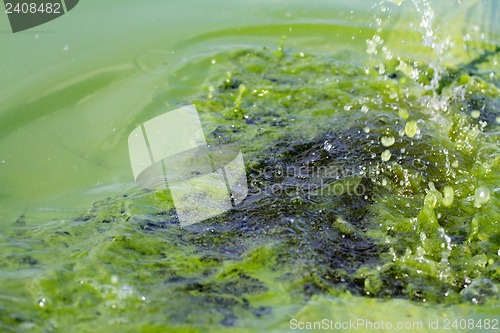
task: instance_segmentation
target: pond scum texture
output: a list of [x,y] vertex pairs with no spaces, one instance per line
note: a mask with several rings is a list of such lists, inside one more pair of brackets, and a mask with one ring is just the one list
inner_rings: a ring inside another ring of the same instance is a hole
[[125,196],[96,202],[87,212],[72,220],[53,221],[43,226],[30,226],[21,218],[0,237],[0,268],[3,272],[0,311],[1,332],[208,332],[287,331],[289,318],[318,319],[369,313],[387,320],[400,317],[426,319],[440,313],[484,314],[488,318],[498,318],[500,277],[500,104],[498,80],[480,74],[477,62],[446,70],[437,90],[427,89],[434,72],[422,65],[418,81],[406,76],[396,62],[386,62],[384,75],[378,69],[356,61],[354,54],[316,55],[292,51],[262,49],[220,54],[207,80],[208,89],[192,100],[198,108],[209,144],[238,143],[245,155],[250,195],[240,206],[224,215],[181,229],[168,192],[137,191]]

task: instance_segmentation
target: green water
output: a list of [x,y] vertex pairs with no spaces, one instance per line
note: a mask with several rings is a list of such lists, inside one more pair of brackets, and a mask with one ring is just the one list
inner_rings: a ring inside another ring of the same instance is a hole
[[[289,2],[228,4],[187,2],[173,6],[156,2],[119,7],[86,1],[66,17],[31,31],[12,35],[2,20],[2,69],[0,123],[0,275],[0,317],[2,330],[48,332],[105,330],[138,332],[211,331],[290,331],[290,318],[302,321],[365,319],[379,321],[426,323],[422,331],[429,331],[428,320],[439,320],[442,331],[445,319],[499,319],[499,258],[499,81],[494,72],[499,69],[497,3],[431,4],[438,15],[431,29],[441,40],[447,37],[455,44],[443,53],[423,45],[418,27],[423,17],[408,0],[399,6],[387,2],[387,12],[362,2]],[[209,144],[238,143],[244,153],[251,195],[240,207],[219,217],[185,228],[179,227],[169,192],[144,192],[135,187],[128,161],[127,136],[139,123],[180,106],[196,103]],[[377,34],[384,40],[376,54],[366,54],[367,42]],[[304,165],[318,172],[314,178],[288,171]],[[443,70],[435,90],[425,88],[432,84],[434,64]],[[336,179],[328,171],[352,171]],[[376,17],[383,19],[378,33]],[[483,331],[476,324],[470,331]],[[412,79],[413,68],[420,76]],[[364,195],[349,194],[359,189]]]

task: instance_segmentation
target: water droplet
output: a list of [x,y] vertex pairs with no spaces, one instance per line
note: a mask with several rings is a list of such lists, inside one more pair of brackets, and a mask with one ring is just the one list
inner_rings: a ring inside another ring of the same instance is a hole
[[475,207],[480,208],[482,205],[487,203],[490,199],[490,193],[489,189],[485,186],[481,186],[476,189],[474,199],[475,204],[474,202]]
[[444,187],[443,192],[443,198],[442,202],[443,206],[448,207],[449,207],[452,205],[454,198],[454,191],[452,186],[448,185]]
[[407,120],[409,116],[409,113],[407,109],[400,109],[398,112],[399,117],[404,120]]
[[405,127],[405,131],[406,135],[410,138],[413,138],[417,132],[417,123],[414,121],[410,121],[406,123]]
[[395,144],[395,138],[393,137],[389,137],[385,136],[381,138],[381,142],[384,147],[389,147]]
[[381,75],[385,74],[385,66],[382,62],[379,66],[379,74]]
[[381,155],[381,159],[384,163],[385,162],[389,161],[391,157],[391,153],[389,149],[385,150]]
[[373,39],[366,40],[367,47],[366,52],[369,54],[377,54],[378,52],[377,48],[378,46],[383,44],[384,41],[377,35],[375,35],[371,38]]
[[471,113],[471,117],[475,119],[479,118],[480,114],[480,111],[477,110],[473,110]]
[[493,282],[486,278],[477,278],[468,286],[461,291],[460,294],[463,298],[472,302],[476,304],[483,304],[490,300],[497,299],[500,295],[497,286]]
[[325,140],[323,149],[328,152],[331,152],[333,149],[333,144],[328,141],[326,141]]
[[430,192],[425,196],[424,201],[424,205],[428,207],[434,209],[437,203],[437,199],[435,195],[431,192]]

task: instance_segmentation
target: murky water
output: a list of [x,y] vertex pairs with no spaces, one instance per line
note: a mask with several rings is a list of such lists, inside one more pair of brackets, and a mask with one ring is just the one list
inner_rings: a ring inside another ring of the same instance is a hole
[[[0,305],[2,328],[8,331],[91,331],[93,323],[104,330],[152,331],[213,330],[287,331],[289,319],[316,320],[322,317],[343,320],[359,317],[370,309],[373,320],[388,320],[386,313],[405,308],[394,320],[428,321],[430,314],[478,319],[498,318],[498,257],[489,256],[498,242],[470,230],[471,218],[491,221],[483,230],[498,230],[498,212],[473,211],[466,202],[498,209],[498,112],[500,10],[498,1],[389,1],[246,2],[237,4],[191,1],[171,5],[162,2],[106,4],[86,0],[68,15],[49,24],[18,34],[9,34],[5,17],[0,21],[2,53],[0,57],[0,170],[1,280]],[[245,153],[252,194],[242,207],[218,219],[183,230],[178,226],[168,193],[145,193],[135,187],[130,167],[126,137],[141,122],[190,102],[197,103],[206,134],[213,143],[237,142]],[[335,189],[338,179],[319,184],[293,171],[287,177],[277,173],[303,164],[352,170],[342,181],[367,188],[367,198],[325,194],[324,189]],[[479,239],[486,244],[470,251],[485,251],[487,258],[471,256],[480,269],[465,265],[473,287],[462,293],[456,285],[454,268],[447,260],[461,264],[451,247]],[[404,233],[414,221],[428,221],[436,204],[451,205],[460,201],[462,206],[452,211],[436,211],[445,216],[435,239],[427,235],[395,237],[391,231],[380,235],[375,224]],[[485,138],[479,141],[454,133],[448,139],[440,136],[439,124],[449,124],[462,103]],[[242,98],[246,116],[225,112],[236,96],[231,87],[240,82],[222,85],[229,71],[251,89]],[[270,57],[281,57],[278,50],[283,35],[287,64],[282,71],[276,70]],[[384,267],[386,251],[404,268],[394,273]],[[417,176],[383,166],[394,161],[411,171],[420,170]],[[466,86],[469,77],[487,80],[488,86]],[[439,268],[423,261],[426,255],[438,257]],[[444,180],[455,179],[455,200]],[[447,147],[446,166],[433,167],[443,154]],[[475,161],[494,174],[488,179],[487,172],[471,168]],[[448,303],[456,306],[427,308],[424,303]],[[465,152],[469,149],[481,151],[474,159]],[[479,309],[469,301],[491,304]],[[377,82],[377,76],[386,76],[389,81]],[[490,185],[482,187],[474,183],[476,179]],[[471,173],[460,173],[454,163]],[[431,180],[440,191],[426,185]],[[445,247],[434,250],[438,240]],[[242,49],[251,56],[236,55]],[[386,237],[386,248],[378,241]],[[392,220],[406,221],[393,226]]]

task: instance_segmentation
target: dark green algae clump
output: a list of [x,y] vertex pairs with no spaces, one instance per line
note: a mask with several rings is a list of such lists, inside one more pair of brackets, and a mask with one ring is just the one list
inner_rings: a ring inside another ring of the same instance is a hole
[[95,331],[96,327],[138,332],[194,331],[208,327],[233,331],[244,328],[263,329],[282,326],[311,299],[320,294],[339,299],[353,297],[411,300],[426,306],[464,304],[474,307],[499,305],[500,276],[500,100],[497,80],[449,68],[446,84],[441,86],[438,93],[426,88],[433,74],[430,68],[421,67],[419,80],[413,81],[388,60],[384,75],[375,67],[356,61],[354,54],[318,55],[291,52],[262,50],[244,50],[218,56],[218,66],[212,66],[206,92],[194,98],[209,144],[237,143],[244,154],[250,194],[241,205],[223,215],[181,229],[169,192],[137,191],[126,196],[97,202],[90,210],[78,218],[35,227],[23,224],[22,219],[0,239],[1,250],[0,265],[3,275],[0,317],[2,330],[63,331],[69,327],[80,332]]

